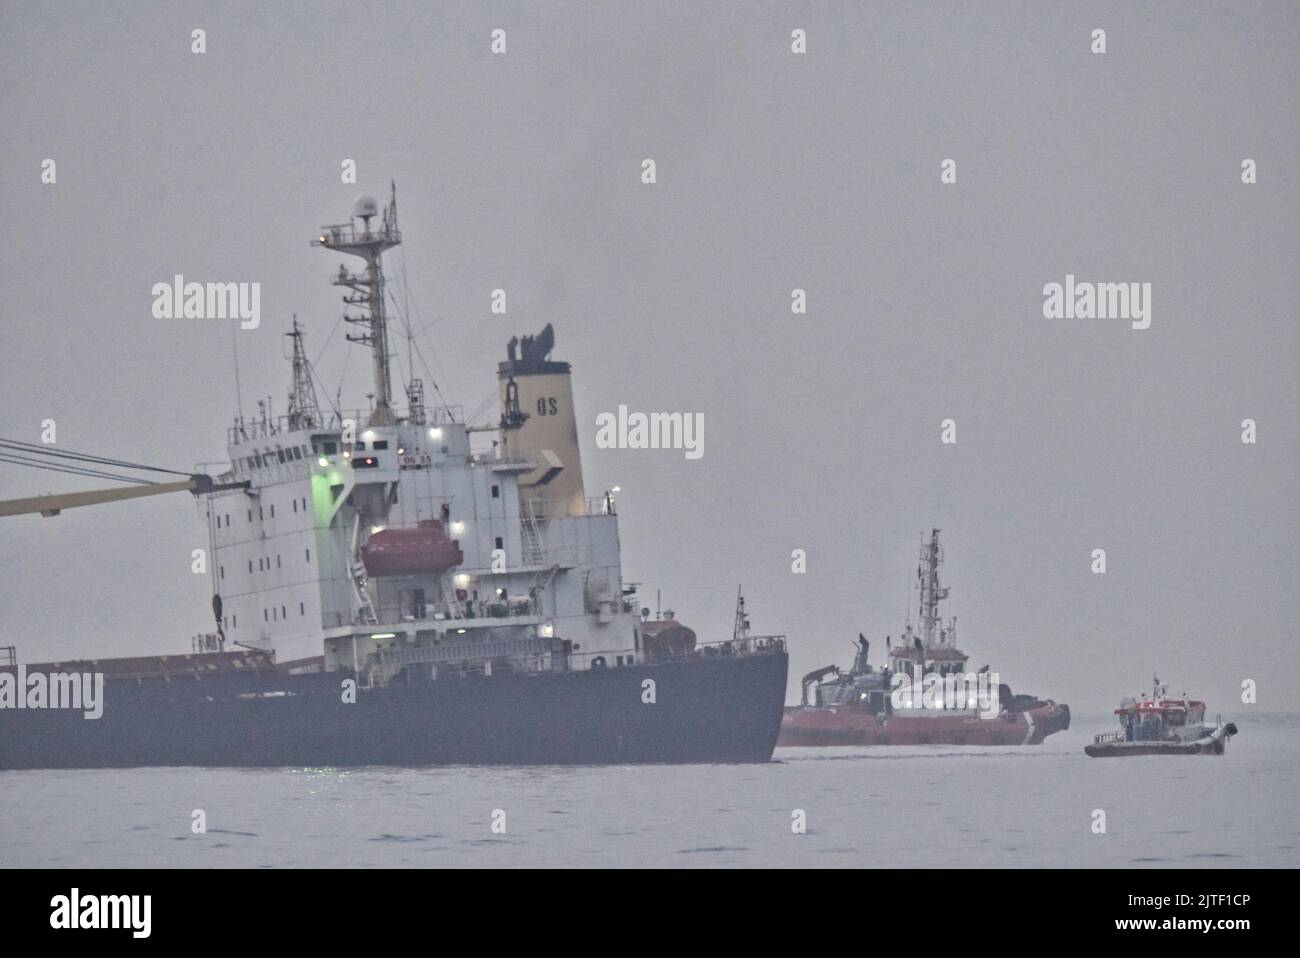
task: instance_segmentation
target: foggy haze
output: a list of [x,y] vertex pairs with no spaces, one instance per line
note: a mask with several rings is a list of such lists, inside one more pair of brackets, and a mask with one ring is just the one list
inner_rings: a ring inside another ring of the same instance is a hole
[[[325,389],[348,409],[367,404],[369,352],[342,340],[340,291],[327,282],[342,258],[307,245],[321,224],[344,221],[358,192],[385,197],[394,179],[404,244],[385,259],[393,293],[410,301],[426,388],[470,412],[494,394],[508,339],[555,324],[555,359],[571,362],[588,495],[618,486],[625,576],[709,641],[729,637],[737,584],[743,584],[755,632],[789,634],[791,701],[806,670],[851,660],[850,640],[865,632],[876,663],[917,604],[913,581],[922,534],[941,528],[960,646],[1016,689],[1099,713],[1159,677],[1225,713],[1240,709],[1241,682],[1258,681],[1260,709],[1300,708],[1296,663],[1298,346],[1295,282],[1300,236],[1296,63],[1300,13],[1294,5],[960,4],[458,5],[4,5],[0,43],[0,201],[5,259],[0,436],[38,443],[44,419],[57,422],[58,447],[184,470],[223,460],[225,431],[236,414],[235,351],[246,417],[266,395],[285,413],[288,321],[297,312]],[[16,644],[21,661],[189,652],[191,635],[211,629],[210,580],[189,567],[208,535],[193,497],[181,494],[0,521],[0,644]],[[261,284],[261,323],[153,318],[151,287],[173,278]],[[703,414],[706,451],[597,449],[596,416],[629,409]],[[1152,284],[1150,329],[1119,319],[1045,319],[1043,286],[1077,280]],[[0,464],[0,498],[93,487],[98,483]],[[507,31],[508,54],[489,52],[492,29]],[[807,315],[791,313],[791,290],[807,290]],[[508,314],[489,311],[495,288],[508,291]],[[956,444],[940,443],[940,421],[956,420]],[[794,28],[807,30],[808,53],[790,52]],[[1090,52],[1092,29],[1106,29],[1107,53]],[[791,573],[792,550],[807,550],[807,574]],[[339,182],[344,159],[357,161],[357,184]],[[1243,159],[1257,161],[1258,183],[1241,183]],[[194,28],[206,30],[207,53],[189,52]],[[956,160],[957,183],[939,182],[944,159]],[[41,183],[43,159],[57,161],[57,183]],[[1106,550],[1106,575],[1091,573],[1093,549]],[[1245,418],[1258,423],[1258,443],[1240,441]],[[641,183],[643,159],[655,159],[657,183]],[[398,336],[400,381],[410,375]]]

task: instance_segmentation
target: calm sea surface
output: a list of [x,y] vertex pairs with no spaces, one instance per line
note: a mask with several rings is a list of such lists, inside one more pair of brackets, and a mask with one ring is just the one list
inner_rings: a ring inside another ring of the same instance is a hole
[[[0,866],[167,867],[429,866],[493,867],[530,866],[1083,866],[1300,866],[1300,715],[1263,715],[1241,711],[1230,716],[1241,732],[1222,757],[1088,759],[1081,751],[1094,732],[1110,729],[1111,716],[1076,716],[1073,729],[1029,748],[946,748],[778,749],[775,761],[763,766],[283,769],[251,770],[168,769],[0,772]],[[190,831],[195,808],[206,812],[207,834]],[[791,832],[795,809],[806,813],[807,834]],[[1105,835],[1092,832],[1095,809],[1105,811]],[[505,834],[491,831],[496,810],[504,813]]]

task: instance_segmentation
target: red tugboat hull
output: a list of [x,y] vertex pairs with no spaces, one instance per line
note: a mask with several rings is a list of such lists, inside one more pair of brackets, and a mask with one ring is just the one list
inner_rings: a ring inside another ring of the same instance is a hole
[[1049,735],[1068,728],[1070,719],[1069,706],[1048,701],[1036,707],[1018,712],[1004,712],[990,720],[971,714],[932,717],[882,716],[851,707],[829,708],[800,707],[786,708],[777,747],[871,746],[880,745],[1038,745]]
[[803,675],[800,707],[786,709],[777,745],[788,747],[904,745],[999,746],[1040,744],[1047,736],[1070,727],[1069,706],[1026,694],[1016,695],[987,664],[977,671],[967,670],[968,655],[956,646],[956,618],[944,623],[938,608],[950,591],[940,583],[941,549],[937,527],[921,545],[916,584],[920,597],[917,631],[909,620],[896,645],[886,636],[886,664],[880,669],[869,663],[870,642],[859,632],[854,663],[847,671],[831,664]]

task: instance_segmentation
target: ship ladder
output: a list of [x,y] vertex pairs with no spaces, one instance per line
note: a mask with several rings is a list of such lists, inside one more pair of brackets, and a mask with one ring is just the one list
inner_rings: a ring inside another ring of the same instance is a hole
[[377,619],[368,592],[368,576],[361,555],[359,538],[362,513],[358,512],[355,517],[351,540],[351,557],[349,568],[357,609],[361,624],[377,624]]
[[448,575],[444,574],[439,577],[439,586],[442,604],[449,618],[455,620],[465,618],[461,602],[456,597],[453,590],[448,588]]
[[521,516],[521,529],[523,541],[523,560],[525,565],[539,565],[543,562],[544,554],[544,548],[541,531],[534,509],[533,500],[527,499],[522,501]]
[[363,564],[359,561],[352,564],[352,582],[357,602],[361,623],[370,625],[377,624],[378,620],[368,593],[368,577]]

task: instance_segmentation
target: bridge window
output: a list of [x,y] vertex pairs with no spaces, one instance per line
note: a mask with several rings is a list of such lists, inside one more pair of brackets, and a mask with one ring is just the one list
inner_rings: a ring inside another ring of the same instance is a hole
[[500,489],[499,485],[491,485],[491,494],[492,498],[500,498]]

